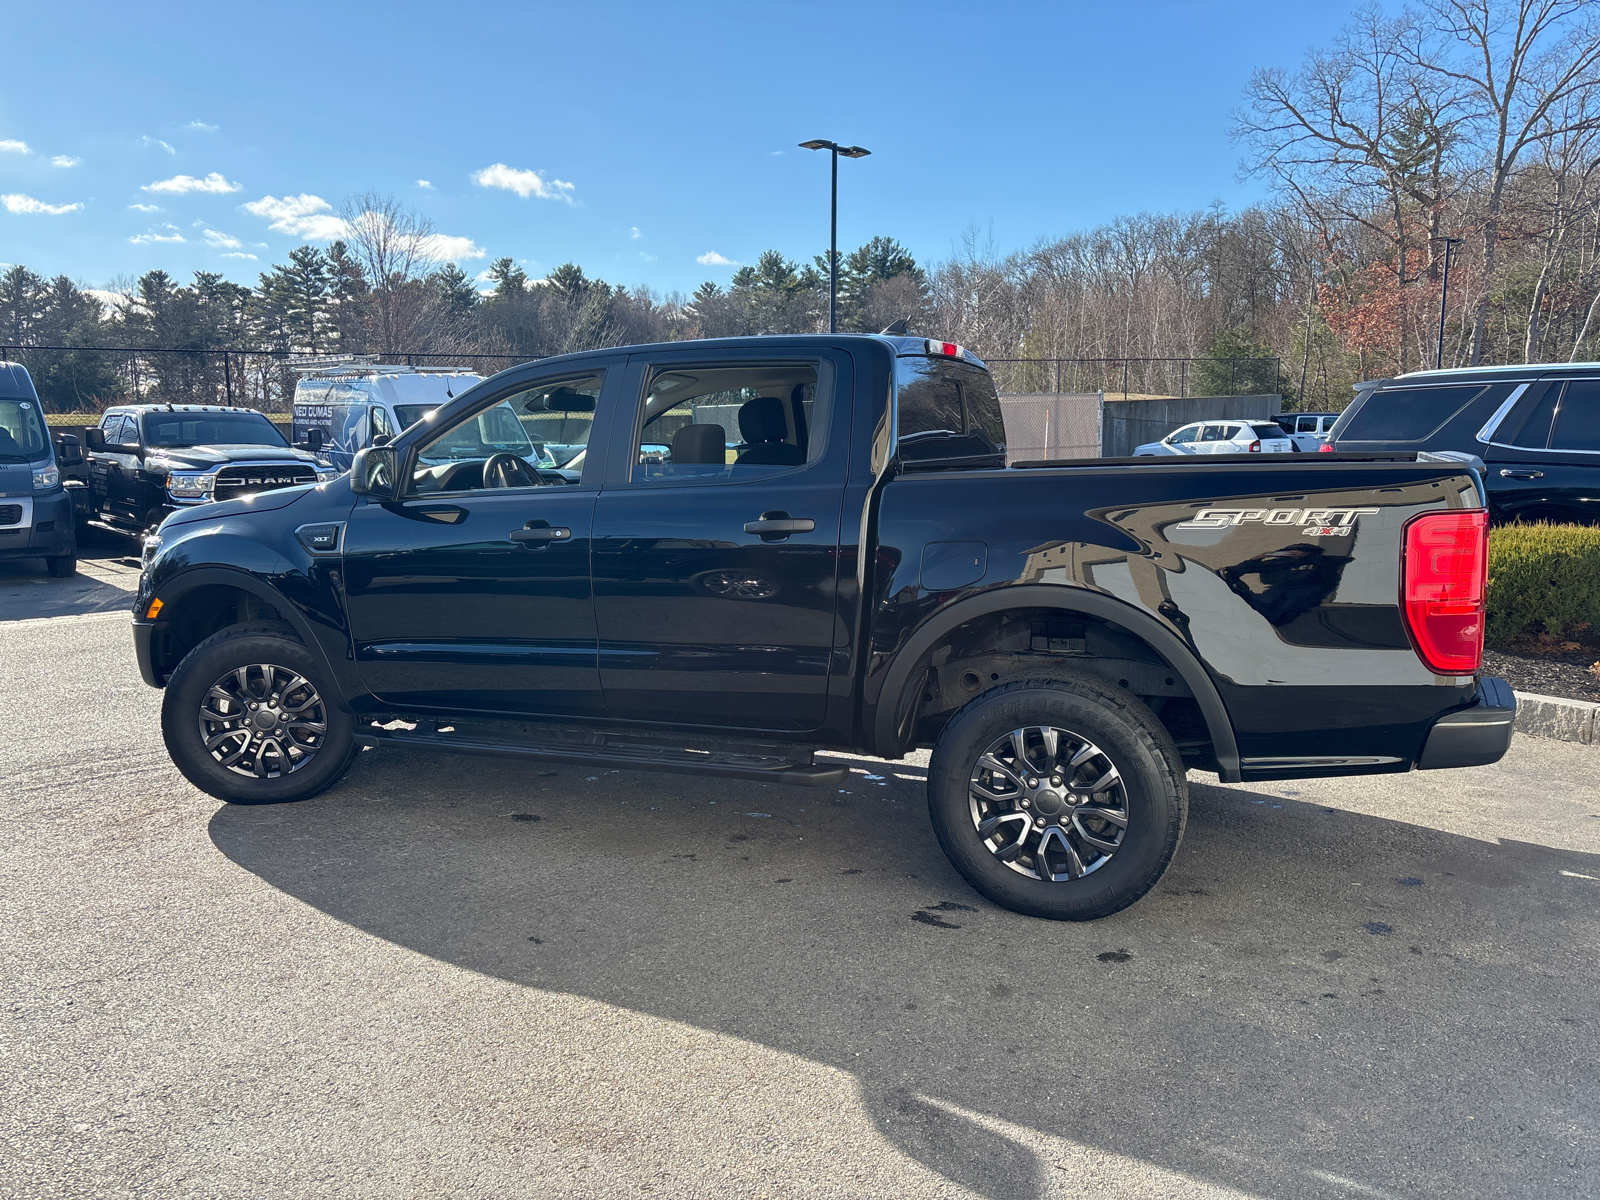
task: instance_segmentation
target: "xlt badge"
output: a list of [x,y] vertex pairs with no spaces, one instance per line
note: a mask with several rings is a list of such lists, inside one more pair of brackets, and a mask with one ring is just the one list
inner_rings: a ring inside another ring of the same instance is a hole
[[1202,510],[1189,520],[1178,524],[1178,528],[1201,529],[1227,528],[1246,523],[1260,523],[1272,526],[1302,526],[1298,532],[1303,536],[1348,536],[1352,533],[1357,517],[1380,513],[1378,508],[1313,508],[1259,509],[1237,510],[1208,508]]

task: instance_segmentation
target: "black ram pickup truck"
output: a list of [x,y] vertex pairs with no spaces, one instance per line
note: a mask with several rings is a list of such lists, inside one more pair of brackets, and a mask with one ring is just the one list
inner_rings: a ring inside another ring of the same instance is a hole
[[104,411],[97,427],[86,430],[89,512],[80,514],[81,520],[96,520],[122,531],[136,534],[152,528],[174,511],[269,490],[332,479],[339,473],[319,463],[311,453],[293,448],[260,411],[223,405],[121,405]]
[[[1177,849],[1186,819],[1188,767],[1235,782],[1490,764],[1508,748],[1515,700],[1503,681],[1479,677],[1487,529],[1481,481],[1470,466],[1393,454],[1007,462],[1000,400],[984,364],[956,345],[902,336],[801,336],[679,343],[588,352],[521,365],[479,383],[386,445],[361,450],[348,477],[175,512],[146,543],[134,636],[144,680],[165,690],[162,731],[174,763],[198,788],[234,804],[301,800],[332,786],[360,748],[393,745],[836,787],[847,771],[817,750],[897,757],[928,746],[931,820],[950,859],[976,889],[1005,907],[1050,918],[1095,918],[1131,904],[1156,883]],[[556,420],[586,444],[563,476],[528,461],[525,428]]]

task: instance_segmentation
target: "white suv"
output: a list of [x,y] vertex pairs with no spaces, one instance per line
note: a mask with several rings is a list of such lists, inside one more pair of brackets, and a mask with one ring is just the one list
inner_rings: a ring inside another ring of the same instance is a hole
[[1197,422],[1181,427],[1159,441],[1135,447],[1134,456],[1263,453],[1291,453],[1295,448],[1289,436],[1275,422],[1234,420]]

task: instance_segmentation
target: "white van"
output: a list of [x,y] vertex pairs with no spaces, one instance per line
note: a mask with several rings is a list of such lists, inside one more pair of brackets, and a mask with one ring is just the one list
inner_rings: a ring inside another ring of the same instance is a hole
[[481,380],[474,372],[452,368],[438,369],[364,363],[325,365],[310,363],[295,367],[302,373],[293,397],[292,440],[296,446],[311,448],[337,470],[348,470],[355,453],[381,437],[388,440]]

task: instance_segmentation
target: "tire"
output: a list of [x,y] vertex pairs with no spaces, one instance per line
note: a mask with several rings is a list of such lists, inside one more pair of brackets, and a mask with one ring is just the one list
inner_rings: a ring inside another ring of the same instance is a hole
[[[234,804],[284,803],[307,799],[333,786],[347,771],[356,753],[352,717],[340,707],[340,697],[319,661],[286,624],[259,622],[229,627],[201,642],[185,656],[169,679],[162,703],[162,731],[170,757],[187,780],[209,795]],[[246,698],[252,697],[263,707],[252,711]],[[207,749],[207,734],[221,742]]]
[[[1092,920],[1118,911],[1137,901],[1158,882],[1180,845],[1189,804],[1185,768],[1170,735],[1143,702],[1076,671],[1059,677],[1012,683],[981,694],[953,716],[936,743],[929,766],[929,808],[936,835],[953,865],[976,890],[1002,907],[1028,915],[1061,920]],[[1012,731],[1021,731],[1028,767],[1059,767],[1055,773],[1020,770]],[[1044,729],[1056,729],[1056,759],[1050,759]],[[1005,773],[985,770],[981,762],[994,761]],[[1048,878],[1038,870],[1040,845],[1045,845],[1043,866]]]
[[64,555],[60,556],[47,557],[45,561],[50,576],[56,578],[68,578],[74,576],[77,572],[77,555]]

